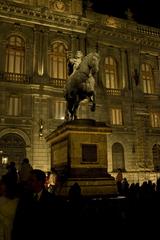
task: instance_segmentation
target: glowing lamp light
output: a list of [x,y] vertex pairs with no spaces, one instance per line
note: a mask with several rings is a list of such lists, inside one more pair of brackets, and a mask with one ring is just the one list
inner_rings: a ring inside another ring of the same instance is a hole
[[2,164],[5,165],[8,163],[8,157],[6,156],[2,156]]

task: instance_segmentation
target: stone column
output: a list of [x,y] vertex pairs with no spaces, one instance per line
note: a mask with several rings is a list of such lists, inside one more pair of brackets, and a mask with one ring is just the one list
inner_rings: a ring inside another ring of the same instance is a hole
[[5,71],[5,65],[6,51],[6,47],[7,41],[1,41],[0,44],[0,50],[1,54],[0,63],[0,71]]
[[156,79],[157,81],[156,82],[158,83],[156,87],[158,91],[159,90],[160,92],[160,56],[157,56],[157,67],[158,71],[157,69]]
[[121,81],[122,86],[121,87],[123,88],[128,87],[128,82],[126,80],[127,78],[126,77],[127,67],[126,69],[127,64],[126,66],[126,60],[125,49],[121,49],[120,52],[121,50],[121,61],[122,69],[121,67],[122,71],[121,73],[122,79],[122,83]]
[[84,55],[86,54],[85,51],[85,41],[83,36],[80,36],[79,41],[80,50],[82,51]]
[[127,69],[126,70],[128,79],[127,84],[129,89],[133,89],[131,77],[131,73],[132,69],[131,71],[132,66],[131,68],[132,64],[132,59],[131,58],[132,54],[131,50],[128,49],[125,51],[126,55],[126,64],[127,62],[126,66],[127,64]]
[[77,49],[76,36],[75,35],[71,35],[71,51],[72,57],[73,57]]
[[159,71],[160,69],[160,56],[157,56],[158,68]]
[[38,65],[39,53],[38,49],[39,37],[39,32],[35,27],[34,32],[34,49],[33,53],[34,51],[33,56],[33,71],[35,75],[38,75]]
[[26,69],[26,73],[27,75],[31,75],[33,71],[33,61],[31,48],[32,50],[34,45],[32,44],[34,43],[29,42],[29,44],[27,44],[26,49],[26,60],[27,62],[25,64]]
[[38,59],[38,74],[42,76],[43,74],[43,31],[41,31],[43,30],[39,31],[39,36],[38,51],[39,56]]
[[45,30],[43,34],[43,42],[42,57],[43,72],[43,74],[47,76],[48,74],[48,68],[47,70],[48,62],[48,30]]
[[41,29],[36,29],[35,27],[34,32],[34,53],[33,62],[34,70],[34,74],[43,75],[43,70],[42,57],[43,47],[42,49],[43,43],[42,44],[43,35],[43,31],[42,33]]
[[87,47],[86,45],[87,50],[86,48],[87,52],[86,55],[91,52],[96,51],[96,46],[97,48],[96,43],[97,45],[96,41],[92,40],[94,39],[89,37],[87,39]]
[[[139,77],[139,61],[140,63],[139,50],[137,49],[130,49],[129,51],[129,48],[126,52],[127,69],[128,75],[128,87],[133,90],[134,90],[136,85],[137,86],[140,84],[138,79]],[[137,92],[137,87],[136,89]]]
[[135,91],[136,90],[137,92],[137,87],[141,84],[143,83],[141,82],[140,81],[140,53],[139,49],[135,48],[136,49],[132,49],[130,59],[131,57],[131,75],[132,85]]

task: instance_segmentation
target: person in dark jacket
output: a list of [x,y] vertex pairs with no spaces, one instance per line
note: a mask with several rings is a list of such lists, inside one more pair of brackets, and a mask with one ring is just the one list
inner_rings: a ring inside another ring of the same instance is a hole
[[[54,219],[57,220],[57,212],[58,210],[55,198],[55,196],[46,190],[45,185],[46,177],[45,172],[39,169],[32,169],[30,177],[29,182],[30,189],[22,195],[21,195],[17,209],[16,215],[14,221],[12,236],[12,240],[16,240],[41,239],[46,239],[50,236],[54,221]],[[49,219],[53,218],[52,221]]]

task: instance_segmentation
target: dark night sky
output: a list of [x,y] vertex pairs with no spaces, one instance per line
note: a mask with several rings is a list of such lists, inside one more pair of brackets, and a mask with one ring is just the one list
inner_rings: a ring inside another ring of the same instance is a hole
[[147,25],[160,28],[160,9],[158,6],[158,0],[91,0],[93,3],[93,8],[96,12],[103,13],[109,15],[126,19],[126,17],[125,13],[128,8],[130,8],[133,14],[133,17],[135,21],[141,24]]

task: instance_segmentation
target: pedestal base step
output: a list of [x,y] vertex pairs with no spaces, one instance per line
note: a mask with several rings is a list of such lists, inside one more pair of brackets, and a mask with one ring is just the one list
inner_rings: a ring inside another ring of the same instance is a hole
[[76,183],[78,184],[81,190],[81,195],[85,197],[100,197],[115,196],[119,193],[117,193],[117,188],[115,180],[111,177],[112,178],[86,178],[82,177],[84,178],[68,178],[61,186],[57,194],[60,196],[68,197],[70,188]]

